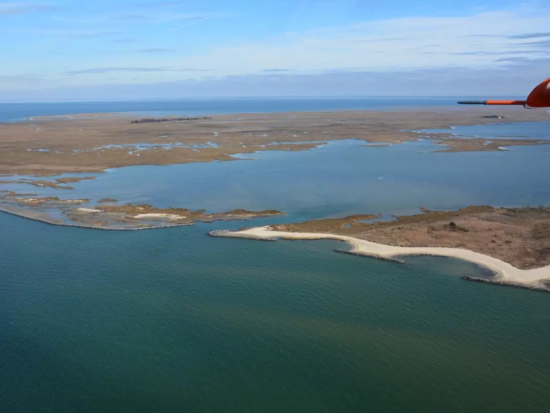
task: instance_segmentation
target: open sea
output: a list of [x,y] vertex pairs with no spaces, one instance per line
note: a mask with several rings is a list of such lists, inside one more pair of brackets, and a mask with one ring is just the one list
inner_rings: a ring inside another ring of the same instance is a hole
[[155,115],[195,115],[241,113],[261,113],[307,111],[319,111],[365,109],[376,109],[380,110],[402,108],[434,106],[454,106],[459,109],[455,102],[465,97],[427,97],[423,98],[413,97],[348,97],[344,98],[230,98],[208,99],[190,99],[178,101],[164,101],[84,102],[80,101],[70,102],[35,103],[0,103],[0,121],[24,120],[29,117],[38,116],[50,116],[89,113],[127,113]]
[[[275,412],[550,412],[550,294],[465,282],[460,276],[481,276],[482,269],[460,260],[429,257],[406,258],[406,266],[331,252],[342,245],[334,241],[289,241],[267,242],[207,237],[207,231],[361,213],[415,214],[421,206],[443,209],[485,204],[511,206],[550,204],[550,146],[512,147],[498,152],[431,153],[436,147],[426,140],[385,147],[366,147],[363,141],[348,139],[300,152],[269,151],[246,155],[242,161],[119,168],[98,175],[96,180],[78,182],[69,195],[49,188],[31,188],[42,195],[101,198],[221,211],[237,208],[283,210],[287,216],[244,222],[226,222],[148,231],[114,232],[52,226],[0,213],[0,412],[7,412]],[[143,102],[0,104],[0,121],[17,121],[31,116],[102,112],[131,112],[163,114],[198,114],[258,112],[433,106],[453,105],[455,98],[355,99],[232,99],[173,102]],[[550,123],[490,125],[443,130],[460,136],[550,138]],[[15,183],[0,188],[22,190]]]

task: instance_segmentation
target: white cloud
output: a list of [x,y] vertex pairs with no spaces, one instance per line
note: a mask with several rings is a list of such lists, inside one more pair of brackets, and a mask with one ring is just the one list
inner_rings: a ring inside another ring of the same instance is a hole
[[1,75],[0,73],[0,84],[4,82],[8,83],[12,83],[33,84],[42,82],[45,80],[42,78],[37,76],[27,75]]
[[299,73],[317,73],[334,69],[385,71],[451,67],[485,68],[497,66],[503,66],[503,62],[495,62],[494,54],[510,57],[533,52],[533,59],[546,58],[544,44],[527,41],[535,34],[545,33],[550,21],[550,13],[541,13],[537,15],[523,15],[519,12],[502,11],[481,13],[465,17],[430,17],[389,19],[367,22],[346,27],[325,29],[302,33],[290,33],[259,43],[242,44],[216,48],[207,54],[181,60],[188,64],[203,66],[220,66],[219,75],[239,75],[261,71],[272,67],[289,66]]
[[91,68],[68,71],[69,72],[64,73],[69,76],[84,75],[101,75],[120,72],[127,73],[144,73],[167,72],[204,72],[208,71],[207,69],[189,68],[175,69],[164,67],[103,67],[101,68]]
[[11,2],[2,2],[0,5],[0,17],[21,14],[25,14],[38,11],[51,10],[55,8],[52,4],[45,3],[41,3]]
[[70,24],[87,25],[110,24],[114,23],[119,24],[141,25],[152,24],[162,24],[188,22],[216,18],[226,17],[226,14],[218,13],[167,13],[163,11],[148,10],[145,12],[141,12],[121,14],[111,14],[95,15],[83,17],[75,17],[57,16],[54,20],[64,23]]
[[[197,82],[212,77],[225,80],[223,84],[234,84],[244,80],[259,87],[260,82],[278,82],[282,84],[293,75],[288,89],[299,88],[300,82],[310,88],[316,82],[343,82],[343,78],[354,79],[353,73],[362,74],[355,81],[366,82],[368,78],[385,79],[396,74],[403,80],[409,72],[411,80],[425,86],[417,90],[424,90],[429,78],[417,74],[429,73],[452,83],[454,75],[466,84],[469,76],[478,80],[477,86],[483,81],[477,74],[484,73],[483,82],[490,78],[486,73],[494,73],[496,77],[515,72],[521,63],[540,63],[537,70],[549,62],[548,33],[549,10],[529,10],[523,6],[513,10],[482,12],[460,17],[412,17],[376,20],[345,26],[282,34],[268,39],[221,43],[216,47],[182,55],[176,51],[172,53],[160,53],[166,46],[160,41],[137,50],[142,53],[124,53],[104,55],[91,55],[85,59],[64,62],[64,68],[57,73],[58,84],[76,87],[106,84],[137,85],[186,81]],[[164,29],[169,32],[208,17],[202,14],[175,14],[170,17],[159,11],[154,16],[159,19],[172,19],[172,26]],[[34,31],[38,34],[64,34],[83,37],[112,35],[118,33],[99,30],[86,30],[81,28],[72,30]],[[160,52],[155,55],[154,65],[164,70],[132,70],[136,76],[127,76],[128,69],[148,68],[152,60],[146,53]],[[206,73],[199,70],[190,71],[183,68],[204,68],[213,69]],[[49,74],[56,79],[53,62]],[[133,14],[131,20],[142,21]],[[526,73],[523,84],[529,83]],[[79,75],[67,77],[68,72]],[[208,84],[218,84],[209,79]]]
[[65,99],[141,99],[145,98],[178,99],[185,97],[288,96],[466,96],[522,98],[526,96],[535,85],[548,76],[549,59],[545,61],[525,62],[514,62],[514,70],[498,69],[484,69],[476,70],[460,68],[452,69],[433,69],[410,71],[374,72],[344,72],[309,75],[280,74],[237,76],[207,79],[201,81],[189,80],[174,82],[140,83],[123,85],[106,81],[93,86],[69,86],[48,82],[48,89],[35,88],[24,91],[10,82],[0,86],[0,95],[5,99],[24,100]]
[[135,50],[134,53],[170,53],[175,51],[173,49],[163,48],[145,48],[147,49],[143,49]]
[[68,36],[83,37],[97,37],[112,36],[121,34],[121,31],[98,30],[76,29],[15,29],[10,32],[23,34],[44,35]]

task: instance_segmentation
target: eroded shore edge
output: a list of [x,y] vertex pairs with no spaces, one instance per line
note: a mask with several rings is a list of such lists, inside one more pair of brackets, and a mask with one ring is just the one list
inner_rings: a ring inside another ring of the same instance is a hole
[[494,274],[494,279],[488,279],[472,277],[461,277],[465,280],[546,292],[550,292],[550,288],[546,285],[550,282],[550,265],[534,269],[524,270],[515,267],[499,259],[465,249],[442,247],[399,247],[380,244],[348,236],[322,233],[307,233],[275,231],[268,226],[237,231],[219,230],[209,232],[210,236],[218,237],[237,238],[271,241],[275,241],[279,239],[290,240],[315,240],[328,239],[346,242],[351,247],[350,251],[336,250],[340,252],[399,263],[405,263],[398,257],[405,256],[435,256],[461,259],[470,262],[488,270]]

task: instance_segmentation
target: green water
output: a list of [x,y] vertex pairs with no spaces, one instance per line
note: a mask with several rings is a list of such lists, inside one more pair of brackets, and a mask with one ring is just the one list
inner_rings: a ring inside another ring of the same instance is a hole
[[480,270],[465,262],[438,258],[409,258],[405,266],[330,252],[341,244],[334,242],[281,241],[273,243],[207,237],[206,230],[231,226],[238,223],[122,233],[55,227],[0,213],[0,412],[455,412],[550,412],[550,329],[550,295],[460,281],[459,275],[479,275]]
[[[116,198],[122,201],[223,211],[234,208],[279,209],[289,214],[283,217],[147,231],[109,232],[51,226],[0,213],[0,413],[241,412],[550,412],[550,294],[465,282],[459,276],[481,276],[481,270],[466,262],[440,258],[407,258],[405,266],[331,252],[343,245],[332,241],[281,241],[273,243],[208,237],[206,231],[358,213],[415,213],[421,205],[443,210],[475,204],[534,205],[550,202],[550,146],[518,147],[506,152],[428,153],[435,148],[428,141],[367,149],[362,141],[343,141],[305,152],[268,151],[252,155],[253,161],[120,168],[79,183],[69,195],[49,188],[31,188],[42,196]],[[44,113],[70,113],[60,107],[18,108],[9,116],[29,116],[28,110]],[[540,139],[548,134],[546,123],[512,130]],[[1,187],[27,193],[29,186],[12,184]],[[502,136],[501,126],[490,133]]]

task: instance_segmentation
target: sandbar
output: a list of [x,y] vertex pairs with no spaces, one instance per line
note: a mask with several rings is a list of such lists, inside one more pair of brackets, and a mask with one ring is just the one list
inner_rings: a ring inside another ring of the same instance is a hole
[[95,209],[87,208],[79,207],[81,208],[76,208],[77,213],[78,212],[85,213],[98,213],[102,211]]
[[183,215],[168,214],[160,213],[146,213],[144,214],[139,214],[134,216],[133,218],[140,219],[166,219],[173,220],[184,219],[187,217]]

